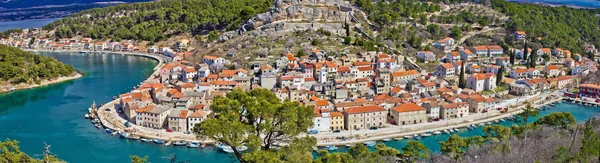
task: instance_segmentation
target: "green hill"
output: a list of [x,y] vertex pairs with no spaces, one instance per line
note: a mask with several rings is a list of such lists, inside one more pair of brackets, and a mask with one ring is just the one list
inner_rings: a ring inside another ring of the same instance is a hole
[[54,58],[38,55],[28,52],[23,51],[17,48],[9,47],[4,45],[0,45],[0,83],[20,84],[23,83],[38,83],[43,80],[54,79],[63,76],[70,76],[75,71],[73,67],[60,62]]
[[238,28],[242,23],[260,13],[266,12],[272,5],[272,0],[164,0],[144,3],[127,4],[109,7],[86,10],[81,12],[54,22],[42,28],[49,30],[56,29],[56,36],[63,38],[68,38],[79,35],[96,39],[102,39],[109,38],[117,40],[124,39],[146,40],[156,42],[164,40],[170,37],[181,33],[204,34],[214,30],[226,29],[230,30]]

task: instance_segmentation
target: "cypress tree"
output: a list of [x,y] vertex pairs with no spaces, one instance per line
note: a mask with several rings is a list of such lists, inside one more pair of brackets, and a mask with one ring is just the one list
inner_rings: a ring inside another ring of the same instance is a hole
[[533,53],[530,58],[530,67],[535,68],[536,66],[537,54],[534,55]]
[[496,75],[496,84],[497,86],[500,85],[503,78],[504,65],[503,67],[502,65],[499,69],[497,74]]
[[458,83],[459,88],[465,89],[464,88],[466,87],[466,83],[464,75],[464,68],[465,70],[464,65],[466,64],[464,60],[462,62],[460,75],[459,76],[459,85]]
[[510,63],[512,65],[514,65],[515,61],[515,55],[514,51],[509,51]]
[[528,59],[527,54],[529,53],[528,48],[529,50],[528,45],[526,40],[524,44],[523,55],[522,59],[525,61],[527,61],[527,57]]

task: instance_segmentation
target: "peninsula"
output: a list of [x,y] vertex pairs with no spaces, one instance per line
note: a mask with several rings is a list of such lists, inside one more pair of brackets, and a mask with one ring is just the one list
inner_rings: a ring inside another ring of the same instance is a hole
[[23,51],[20,49],[4,45],[0,45],[0,75],[0,93],[4,93],[20,89],[27,89],[61,82],[75,79],[81,77],[82,75],[75,71],[73,67],[60,62],[52,58],[34,54],[29,52]]

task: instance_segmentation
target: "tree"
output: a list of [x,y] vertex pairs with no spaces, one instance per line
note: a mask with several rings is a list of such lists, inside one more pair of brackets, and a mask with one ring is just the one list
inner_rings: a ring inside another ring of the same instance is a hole
[[550,57],[551,59],[550,55],[546,54],[543,54],[542,57],[544,60],[545,61],[547,62],[550,61]]
[[595,62],[596,62],[595,58],[595,54],[591,51],[590,50],[587,54],[587,57],[591,60]]
[[383,162],[383,160],[381,156],[376,153],[370,151],[367,147],[362,144],[357,144],[349,149],[348,152],[348,153],[353,160],[359,163],[368,162],[372,163],[379,162]]
[[299,57],[306,56],[306,52],[302,49],[299,49],[296,55],[296,57]]
[[5,141],[0,141],[0,162],[13,163],[21,163],[38,162],[42,162],[47,163],[45,162],[60,163],[65,163],[65,162],[55,157],[50,151],[50,146],[48,145],[45,146],[46,150],[44,151],[44,155],[42,159],[40,160],[31,157],[25,153],[20,150],[19,143],[17,140],[11,140],[7,138],[6,137]]
[[499,141],[507,141],[511,138],[512,132],[510,128],[508,127],[503,126],[499,125],[494,125],[490,126],[484,126],[483,129],[482,129],[485,134],[487,139],[490,140],[495,139]]
[[461,29],[456,26],[454,26],[451,30],[450,37],[455,38],[460,38],[462,34],[462,33]]
[[403,159],[404,160],[408,160],[408,162],[415,162],[420,159],[424,159],[427,158],[430,151],[425,145],[418,141],[416,141],[412,140],[414,141],[409,141],[402,149],[401,156]]
[[537,56],[536,54],[532,54],[530,57],[529,67],[534,68],[536,67]]
[[496,75],[496,85],[500,85],[502,82],[503,78],[504,74],[503,76],[504,68],[504,66],[500,66],[500,67],[497,74]]
[[534,117],[538,115],[539,113],[539,111],[535,110],[531,105],[531,104],[526,102],[526,106],[525,109],[521,110],[523,111],[519,116],[522,120],[523,122],[521,126],[523,126],[524,142],[526,145],[527,141],[527,129],[529,117]]
[[464,60],[462,62],[459,78],[459,82],[458,84],[459,88],[460,88],[464,89],[466,86],[466,81],[465,79],[464,68],[465,70],[464,65],[466,64]]
[[576,121],[571,113],[565,112],[555,112],[540,118],[535,122],[535,124],[540,125],[547,125],[553,127],[557,127],[565,129],[569,126],[576,124],[577,121]]
[[509,50],[510,64],[513,65],[514,65],[515,61],[515,57],[516,57],[514,52]]
[[214,30],[210,32],[209,31],[208,39],[211,41],[217,40],[219,38],[219,34],[218,31]]
[[240,162],[247,162],[258,157],[242,157],[242,153],[235,148],[245,143],[250,150],[243,155],[255,156],[259,155],[277,155],[269,152],[275,152],[271,148],[274,143],[290,143],[288,153],[303,151],[308,152],[304,147],[312,147],[316,142],[308,138],[298,139],[293,139],[313,125],[312,120],[314,115],[312,107],[308,106],[301,106],[299,102],[294,102],[287,100],[281,103],[276,95],[267,89],[256,89],[249,91],[244,91],[240,89],[235,89],[224,96],[217,96],[213,101],[211,108],[213,112],[211,116],[194,128],[194,133],[201,137],[205,137],[232,147],[233,152]]
[[345,24],[344,25],[346,33],[346,37],[350,37],[351,33],[350,32],[350,26],[348,22],[346,21],[348,20],[345,20]]
[[315,38],[314,37],[311,43],[311,45],[316,46],[321,46],[321,43],[319,39]]
[[[523,55],[522,59],[526,62],[528,61],[527,59],[528,57],[529,52],[530,54],[529,50],[528,43],[526,40],[524,43]],[[533,51],[530,53],[533,54]]]
[[578,153],[580,160],[581,158],[580,162],[586,162],[590,161],[588,159],[592,156],[598,156],[598,160],[600,160],[600,133],[596,133],[594,130],[593,126],[593,122],[590,118],[585,124],[585,127],[583,131],[583,138],[581,143],[582,145],[580,148],[580,152]]
[[439,142],[441,146],[441,152],[448,155],[456,160],[460,160],[464,152],[463,148],[467,148],[467,142],[462,138],[455,134],[453,134],[444,142]]
[[140,157],[136,155],[132,155],[131,157],[130,155],[131,161],[131,163],[151,163],[147,161],[148,157],[149,156]]

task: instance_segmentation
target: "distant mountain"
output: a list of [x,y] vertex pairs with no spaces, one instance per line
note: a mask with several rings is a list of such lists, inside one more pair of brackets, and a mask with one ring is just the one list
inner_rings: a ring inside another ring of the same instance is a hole
[[151,0],[0,0],[0,9],[4,8],[5,9],[27,8],[34,7],[38,7],[52,5],[67,5],[76,3],[79,4],[88,4],[102,2],[123,2],[127,3],[140,2],[144,2],[153,1]]

